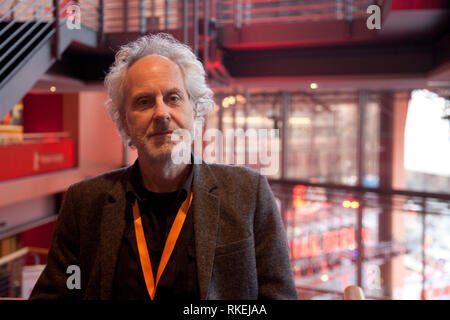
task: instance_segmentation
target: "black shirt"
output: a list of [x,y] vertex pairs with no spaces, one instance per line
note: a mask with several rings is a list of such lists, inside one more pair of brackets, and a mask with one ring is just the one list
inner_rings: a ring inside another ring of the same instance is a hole
[[[137,159],[133,166],[126,198],[138,200],[142,223],[149,253],[154,277],[156,277],[162,252],[173,222],[192,185],[194,167],[193,165],[182,189],[168,193],[156,193],[148,191],[140,182],[140,171]],[[157,286],[155,300],[172,299],[181,299],[186,300],[199,299],[200,295],[198,287],[193,224],[193,203],[192,203],[171,256]],[[128,201],[127,206],[127,225],[124,233],[114,278],[112,298],[120,300],[150,300],[143,274],[138,252],[132,215],[133,201]]]

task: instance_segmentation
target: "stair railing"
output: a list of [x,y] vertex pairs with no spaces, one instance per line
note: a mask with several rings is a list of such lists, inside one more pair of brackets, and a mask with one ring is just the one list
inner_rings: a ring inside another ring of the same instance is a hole
[[[52,55],[55,59],[59,58],[60,51],[58,47],[59,39],[59,31],[61,27],[68,23],[68,18],[70,15],[67,11],[70,6],[79,6],[81,14],[81,22],[82,28],[88,28],[93,29],[98,32],[98,41],[100,45],[103,40],[103,0],[83,0],[79,1],[55,0],[50,0],[43,2],[39,0],[29,1],[21,1],[15,2],[11,0],[6,0],[0,6],[0,12],[5,11],[0,17],[0,89],[14,74],[15,70],[19,69],[36,50],[53,36],[54,45],[53,46]],[[8,4],[12,7],[6,10]],[[10,34],[7,33],[12,30]]]

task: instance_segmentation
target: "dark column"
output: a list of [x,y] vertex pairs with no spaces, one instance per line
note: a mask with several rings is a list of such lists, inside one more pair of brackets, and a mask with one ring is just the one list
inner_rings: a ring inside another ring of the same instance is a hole
[[291,93],[283,90],[281,100],[281,115],[282,125],[280,137],[281,139],[281,179],[287,179],[288,177],[287,172],[288,174],[288,149],[289,127],[289,120],[291,100]]
[[[357,150],[357,164],[358,186],[362,188],[365,173],[364,166],[365,157],[364,150],[364,143],[366,138],[364,135],[364,129],[366,117],[365,115],[366,111],[366,107],[368,100],[368,92],[364,90],[359,92],[358,107],[358,123]],[[357,198],[360,204],[357,211],[357,225],[355,229],[355,237],[357,245],[357,285],[363,287],[362,280],[363,273],[364,249],[362,238],[363,220],[363,213],[364,193],[358,193]]]
[[[380,95],[380,117],[379,156],[379,188],[388,190],[392,189],[393,163],[393,150],[394,94],[393,92],[382,92]],[[381,212],[379,216],[379,242],[388,242],[392,240],[392,198],[390,197],[380,198],[380,204]],[[386,261],[380,266],[382,281],[383,281],[384,295],[389,297],[391,294],[391,274],[390,261]]]

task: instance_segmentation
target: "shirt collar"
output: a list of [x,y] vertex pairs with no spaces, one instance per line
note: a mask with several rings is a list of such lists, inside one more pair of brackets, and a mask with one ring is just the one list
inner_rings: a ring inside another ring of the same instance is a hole
[[[137,197],[139,201],[143,201],[148,199],[148,195],[149,191],[144,187],[140,181],[140,171],[139,162],[137,158],[132,166],[131,171],[130,179],[128,184],[127,193],[132,192],[136,198]],[[188,176],[184,182],[181,189],[173,192],[178,192],[178,193],[176,198],[184,201],[188,194],[191,189],[193,180],[195,167],[193,164],[193,157],[191,153],[191,160],[190,171]]]

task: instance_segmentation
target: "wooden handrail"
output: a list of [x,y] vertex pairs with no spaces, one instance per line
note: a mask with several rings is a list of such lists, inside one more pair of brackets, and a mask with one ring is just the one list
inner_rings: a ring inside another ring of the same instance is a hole
[[35,247],[25,247],[16,251],[4,256],[0,258],[0,266],[10,262],[18,259],[24,256],[29,253],[46,254],[48,253],[48,249]]
[[46,255],[48,254],[48,249],[44,248],[34,247],[28,247],[31,253],[34,253]]
[[29,248],[27,247],[25,247],[0,258],[0,266],[20,258],[25,255],[29,252]]

